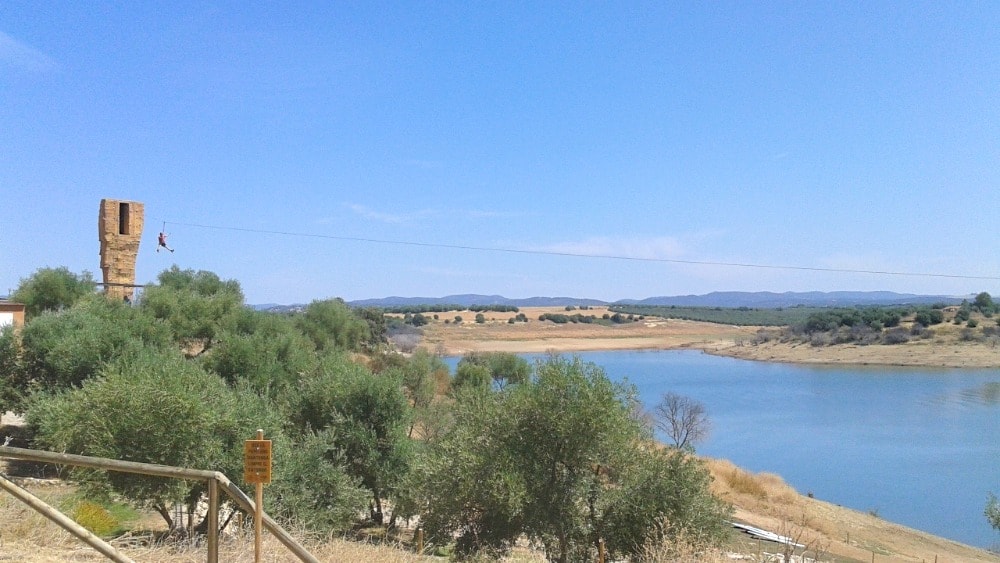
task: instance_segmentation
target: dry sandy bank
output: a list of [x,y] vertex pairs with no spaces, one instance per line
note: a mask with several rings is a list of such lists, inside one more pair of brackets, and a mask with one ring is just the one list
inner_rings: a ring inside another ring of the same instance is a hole
[[[656,349],[699,349],[709,353],[751,360],[798,363],[976,368],[1000,367],[1000,348],[995,341],[974,342],[960,340],[960,327],[945,325],[935,327],[936,337],[929,339],[914,339],[904,344],[863,346],[852,344],[813,346],[807,343],[783,343],[774,340],[754,345],[759,327],[742,327],[690,321],[653,318],[616,326],[576,323],[558,324],[536,320],[543,313],[565,313],[563,308],[526,308],[521,310],[531,321],[527,323],[507,323],[514,313],[487,313],[487,322],[480,324],[467,320],[461,323],[435,321],[424,327],[423,347],[449,355],[458,355],[475,351],[500,351],[522,353]],[[581,313],[602,315],[607,309],[595,308]]]

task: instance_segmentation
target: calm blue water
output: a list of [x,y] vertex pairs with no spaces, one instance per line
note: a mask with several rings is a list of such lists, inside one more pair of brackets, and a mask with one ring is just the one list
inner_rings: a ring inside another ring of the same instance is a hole
[[987,547],[997,545],[1000,535],[986,524],[983,511],[989,490],[1000,493],[1000,370],[944,370],[936,369],[841,367],[832,368],[744,361],[712,356],[692,351],[653,351],[645,352],[590,352],[578,356],[603,367],[610,378],[634,383],[648,408],[668,391],[695,398],[705,405],[713,427],[710,437],[697,448],[700,454],[727,459],[751,471],[777,473],[801,493],[812,492],[817,498],[863,511],[876,510],[883,518],[972,545]]

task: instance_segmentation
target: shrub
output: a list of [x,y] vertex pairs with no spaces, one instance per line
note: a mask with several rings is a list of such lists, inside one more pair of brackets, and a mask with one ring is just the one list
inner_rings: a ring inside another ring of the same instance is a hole
[[921,309],[915,314],[914,321],[926,327],[935,324],[943,323],[944,317],[943,312],[938,309]]
[[972,328],[967,327],[962,329],[959,337],[961,341],[976,341],[981,339]]
[[73,519],[79,524],[91,532],[98,536],[105,537],[111,536],[120,530],[121,526],[116,518],[100,505],[90,501],[83,501],[76,508],[74,512]]
[[905,343],[909,341],[909,336],[906,330],[901,327],[896,327],[885,332],[883,336],[883,342],[889,345]]
[[810,339],[810,344],[815,347],[821,347],[830,345],[832,341],[830,334],[826,333],[814,333]]

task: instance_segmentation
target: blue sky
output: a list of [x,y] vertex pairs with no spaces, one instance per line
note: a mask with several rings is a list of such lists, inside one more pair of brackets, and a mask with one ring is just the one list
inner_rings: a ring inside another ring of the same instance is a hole
[[[144,202],[146,226],[136,279],[147,283],[173,264],[240,280],[250,303],[467,293],[590,297],[609,300],[718,291],[886,290],[935,294],[1000,293],[1000,4],[989,2],[558,3],[554,2],[86,3],[12,1],[0,15],[0,295],[42,266],[63,266],[100,275],[96,217],[102,197]],[[715,263],[947,274],[980,279],[723,266]],[[165,222],[175,254],[154,253],[156,234]],[[559,256],[534,252],[621,256],[640,260]]]

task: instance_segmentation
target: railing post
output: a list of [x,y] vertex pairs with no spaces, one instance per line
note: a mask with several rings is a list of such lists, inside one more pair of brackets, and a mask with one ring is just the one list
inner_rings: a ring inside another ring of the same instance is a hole
[[208,480],[208,512],[207,516],[208,522],[207,533],[208,563],[218,563],[219,533],[219,507],[218,484],[217,480],[213,478]]

